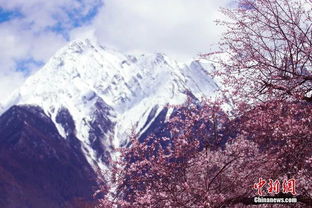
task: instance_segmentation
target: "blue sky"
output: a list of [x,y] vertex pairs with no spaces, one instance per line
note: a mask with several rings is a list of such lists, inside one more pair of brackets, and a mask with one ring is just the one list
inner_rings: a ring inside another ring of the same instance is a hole
[[20,86],[26,78],[43,66],[56,51],[74,39],[87,36],[95,37],[100,44],[128,53],[162,52],[181,60],[195,57],[199,54],[207,52],[210,48],[215,46],[222,30],[215,26],[214,20],[221,18],[218,8],[227,6],[231,0],[212,1],[208,0],[155,0],[52,0],[0,0],[0,101],[8,97],[12,91]]
[[[35,6],[29,9],[25,8],[25,5],[21,4],[17,1],[15,5],[6,5],[6,8],[0,7],[0,24],[22,22],[19,29],[31,33],[34,38],[43,34],[47,33],[61,36],[64,40],[66,42],[70,40],[69,33],[74,29],[89,24],[97,14],[99,10],[104,4],[99,0],[88,1],[80,0],[73,0],[78,5],[72,8],[70,4],[57,4],[56,7],[57,9],[51,11],[47,19],[47,24],[39,27],[36,23],[36,19],[28,18],[29,12],[36,12],[35,9],[40,9]],[[37,58],[30,55],[32,54],[26,54],[23,56],[14,58],[15,70],[23,73],[27,75],[32,68],[37,68],[43,65],[46,61],[41,58]],[[34,4],[39,4],[41,3],[35,0]],[[48,18],[52,18],[52,23],[49,22]],[[45,5],[42,5],[42,9],[45,10]],[[45,47],[50,47],[48,46],[42,46]]]
[[15,18],[21,18],[22,16],[22,14],[17,10],[6,10],[2,8],[0,8],[0,23],[8,21]]

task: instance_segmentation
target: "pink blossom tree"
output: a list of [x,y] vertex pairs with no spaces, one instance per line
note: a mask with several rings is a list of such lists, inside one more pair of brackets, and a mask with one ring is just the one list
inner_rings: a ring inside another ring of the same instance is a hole
[[[117,185],[113,199],[109,203],[125,207],[238,207],[252,203],[252,199],[257,193],[252,186],[261,178],[279,180],[294,178],[298,181],[297,188],[297,196],[300,202],[296,207],[304,207],[311,203],[311,166],[312,120],[311,116],[312,110],[309,105],[298,105],[293,103],[277,102],[271,102],[257,106],[252,110],[238,118],[230,120],[222,111],[219,103],[204,102],[199,109],[194,105],[188,104],[180,109],[179,113],[169,121],[169,126],[172,137],[168,138],[151,137],[144,142],[139,142],[136,136],[133,135],[131,148],[122,149],[121,158],[113,172],[114,181]],[[226,137],[227,143],[220,142]],[[265,194],[269,194],[265,189]]]
[[238,0],[239,7],[230,9],[222,9],[223,13],[227,16],[227,21],[219,21],[219,23],[227,28],[220,45],[222,53],[227,57],[219,60],[225,70],[224,77],[227,86],[232,86],[235,92],[232,96],[243,97],[260,101],[271,99],[273,97],[289,99],[312,101],[312,4],[311,0]]
[[[102,202],[102,207],[208,207],[243,207],[249,205],[257,194],[254,185],[260,178],[278,180],[297,179],[296,192],[299,202],[292,207],[309,207],[312,203],[312,116],[311,92],[312,88],[311,59],[312,37],[311,1],[297,0],[240,0],[238,8],[223,10],[230,20],[222,23],[228,30],[224,35],[221,47],[227,55],[225,59],[219,60],[220,65],[224,71],[218,72],[225,86],[231,88],[234,105],[230,114],[223,112],[222,105],[229,101],[207,101],[200,104],[187,103],[181,106],[175,106],[180,109],[168,122],[167,129],[170,133],[168,137],[158,137],[152,135],[143,142],[139,142],[136,134],[131,137],[131,148],[121,149],[121,159],[114,163],[111,176],[111,193]],[[271,195],[267,189],[263,189],[264,195]],[[269,205],[262,205],[258,207],[266,207]]]

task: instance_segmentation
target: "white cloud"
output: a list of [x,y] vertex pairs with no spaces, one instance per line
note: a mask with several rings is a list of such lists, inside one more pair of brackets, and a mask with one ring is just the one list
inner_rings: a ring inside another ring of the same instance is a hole
[[[14,20],[0,25],[0,43],[1,41],[0,48],[0,99],[4,99],[6,97],[15,89],[21,85],[26,78],[23,72],[18,71],[16,63],[23,60],[28,59],[33,59],[42,62],[46,62],[55,52],[59,48],[64,45],[66,41],[65,41],[63,37],[55,33],[49,32],[34,34],[32,30],[24,29],[22,25],[18,22]],[[36,70],[38,67],[33,66],[27,70]]]
[[57,23],[61,23],[63,27],[71,28],[73,19],[78,19],[82,18],[93,8],[101,4],[102,0],[55,0],[51,1],[37,0],[0,0],[0,4],[2,9],[9,10],[17,10],[24,15],[22,20],[25,25],[30,24],[32,31],[37,32],[43,30],[47,27],[53,27]]
[[64,38],[61,35],[50,32],[40,33],[36,38],[36,40],[31,46],[32,50],[31,51],[31,56],[35,58],[33,59],[40,60],[41,60],[45,62],[55,53],[55,51],[63,46],[64,46],[65,42]]
[[0,109],[1,107],[1,103],[3,103],[13,91],[20,86],[23,82],[25,78],[24,78],[23,74],[18,72],[13,72],[15,73],[8,73],[10,74],[5,73],[1,73],[0,76],[0,96],[1,94],[0,101]]
[[119,0],[107,0],[100,12],[93,22],[93,26],[96,30],[96,35],[102,44],[112,46],[124,51],[159,52],[163,52],[180,59],[196,57],[198,54],[206,52],[212,47],[214,47],[219,38],[221,32],[221,28],[216,26],[214,20],[222,17],[218,7],[226,6],[231,1],[227,0],[212,1],[206,0]]
[[[25,73],[18,71],[16,62],[24,60],[31,59],[36,61],[45,63],[59,48],[66,44],[67,40],[59,33],[73,29],[74,25],[80,21],[93,8],[99,4],[102,0],[55,0],[51,1],[33,0],[0,0],[0,7],[7,11],[13,11],[21,14],[19,17],[0,24],[0,80],[0,102],[8,96],[15,89],[22,84],[26,78]],[[28,70],[28,74],[38,69],[37,65],[27,64]],[[50,29],[56,26],[61,27],[54,29],[62,31],[53,31]]]

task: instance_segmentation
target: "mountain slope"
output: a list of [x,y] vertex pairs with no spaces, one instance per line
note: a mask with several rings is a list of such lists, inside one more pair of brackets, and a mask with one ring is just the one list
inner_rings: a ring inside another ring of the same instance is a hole
[[38,107],[30,106],[13,106],[6,112],[0,116],[0,207],[7,208],[37,208],[41,207],[52,208],[60,207],[75,208],[74,202],[77,198],[86,201],[93,201],[92,194],[98,189],[97,176],[93,169],[88,163],[84,155],[79,147],[80,143],[78,139],[73,136],[65,140],[59,135],[55,126],[51,119]]
[[[195,99],[212,96],[218,87],[200,61],[195,61],[188,65],[178,63],[159,53],[135,57],[127,55],[105,48],[90,40],[76,40],[57,52],[43,68],[27,80],[8,102],[6,106],[26,104],[40,106],[43,110],[52,120],[61,136],[67,140],[73,134],[81,143],[81,148],[89,163],[94,167],[100,166],[103,170],[109,166],[109,161],[114,152],[114,148],[122,146],[127,144],[127,137],[133,128],[142,135],[153,123],[155,119],[164,109],[168,104],[182,104],[190,94]],[[168,118],[172,110],[169,109],[164,117]],[[65,119],[72,116],[72,120]],[[75,125],[75,130],[70,128]]]

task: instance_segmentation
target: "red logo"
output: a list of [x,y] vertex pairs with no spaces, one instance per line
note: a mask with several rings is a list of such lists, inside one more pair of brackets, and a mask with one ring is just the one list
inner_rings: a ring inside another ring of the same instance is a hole
[[268,182],[265,180],[261,178],[259,178],[259,182],[254,184],[253,188],[257,190],[257,194],[260,196],[263,196],[263,190],[265,187],[266,184],[267,186],[266,192],[270,194],[277,194],[281,192],[281,188],[282,189],[282,193],[291,193],[292,195],[296,195],[296,181],[295,179],[283,180],[282,185],[281,182],[278,180],[273,181],[272,179],[269,179]]
[[296,186],[296,181],[295,179],[292,179],[288,180],[284,180],[282,185],[283,187],[283,193],[292,193],[290,194],[295,195],[297,194],[296,191],[295,184]]
[[254,189],[257,189],[258,191],[258,195],[261,196],[263,195],[262,189],[266,183],[266,181],[261,178],[259,178],[259,183],[254,184]]

